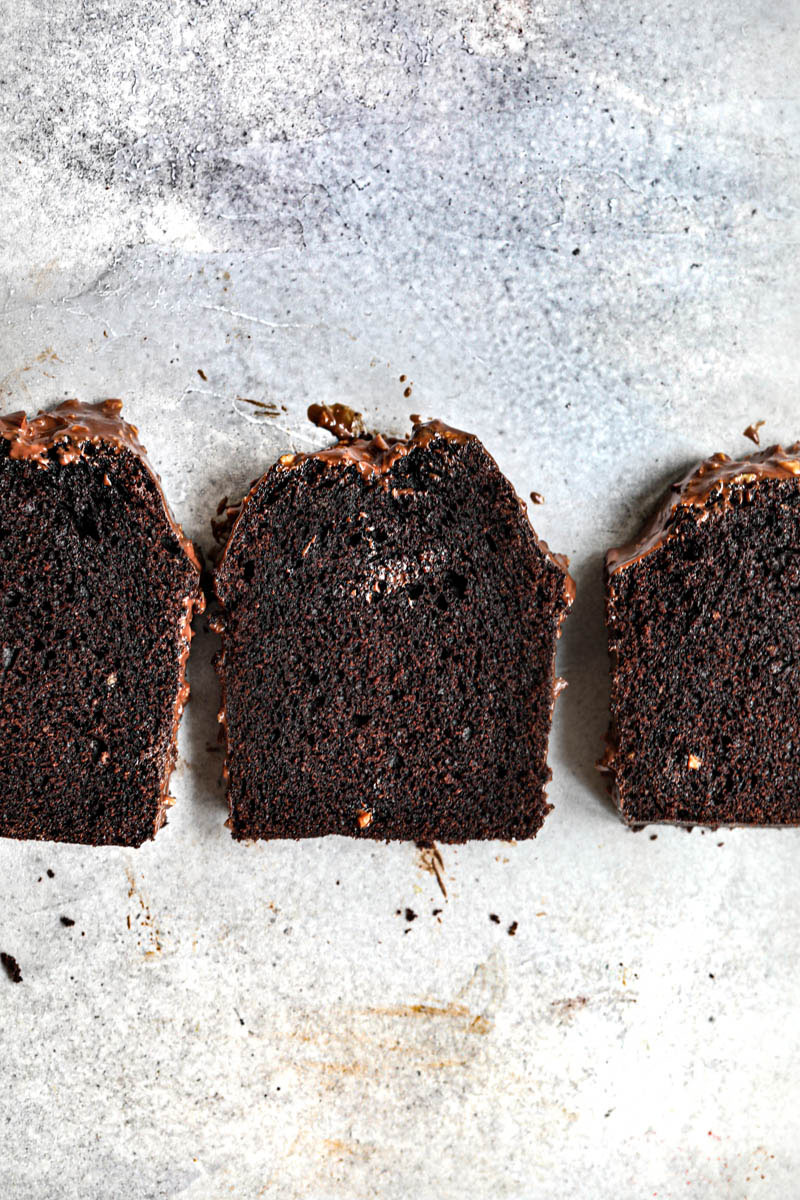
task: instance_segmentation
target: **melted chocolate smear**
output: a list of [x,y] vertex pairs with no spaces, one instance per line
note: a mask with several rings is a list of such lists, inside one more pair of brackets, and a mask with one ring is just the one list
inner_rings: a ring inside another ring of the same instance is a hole
[[307,416],[311,423],[334,434],[339,440],[346,440],[353,439],[366,432],[363,422],[363,415],[342,404],[335,403],[331,405],[311,404],[307,411]]
[[8,976],[9,980],[13,983],[18,983],[22,982],[22,974],[17,960],[11,955],[5,952],[0,952],[0,961]]

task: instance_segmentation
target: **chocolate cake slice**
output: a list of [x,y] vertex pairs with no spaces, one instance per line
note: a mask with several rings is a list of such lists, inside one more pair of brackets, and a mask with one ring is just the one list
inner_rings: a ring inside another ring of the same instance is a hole
[[785,451],[778,445],[739,462],[717,453],[671,489],[658,511],[633,544],[608,552],[606,563],[607,615],[612,671],[610,726],[602,769],[608,774],[610,789],[624,819],[635,826],[657,821],[680,824],[795,824],[800,822],[800,461],[800,444]]
[[120,419],[121,402],[112,399],[94,406],[70,400],[28,422],[22,412],[0,418],[0,836],[138,846],[164,823],[180,716],[188,695],[184,672],[190,642],[192,614],[202,609],[197,556],[170,514],[158,481],[131,426]]
[[536,538],[518,498],[478,439],[436,421],[416,425],[408,440],[352,435],[326,408],[309,414],[341,436],[337,444],[315,454],[285,454],[255,485],[242,504],[214,579],[223,609],[221,671],[231,829],[236,838],[303,837],[337,833],[371,838],[461,841],[473,838],[522,838],[534,836],[546,815],[547,747],[555,691],[554,659],[559,627],[573,596],[565,562]]

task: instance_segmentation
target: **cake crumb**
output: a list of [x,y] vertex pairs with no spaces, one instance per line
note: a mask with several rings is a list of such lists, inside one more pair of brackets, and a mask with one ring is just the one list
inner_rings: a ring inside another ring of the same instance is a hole
[[408,923],[412,922],[416,919],[418,914],[414,910],[409,907],[405,907],[405,918]]
[[60,922],[62,926],[67,927],[71,927],[75,925],[75,920],[67,916],[63,915],[60,918]]
[[55,877],[55,873],[52,869],[48,868],[46,872],[47,876],[51,879]]
[[0,952],[0,962],[4,968],[9,979],[13,983],[18,983],[22,982],[22,974],[18,963],[15,957],[5,952]]
[[530,498],[533,503],[539,505],[543,504],[545,502],[544,498],[542,494],[536,491],[530,491]]
[[493,923],[500,924],[500,917],[494,913],[490,913],[489,918]]
[[509,936],[515,936],[518,928],[518,921],[514,920],[508,927],[507,932]]
[[363,829],[369,826],[372,822],[373,818],[372,813],[367,810],[363,809],[357,813],[357,820],[359,828]]

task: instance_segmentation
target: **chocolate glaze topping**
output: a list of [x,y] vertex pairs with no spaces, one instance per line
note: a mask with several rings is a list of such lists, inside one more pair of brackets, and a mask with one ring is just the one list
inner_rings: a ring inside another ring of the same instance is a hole
[[340,439],[333,447],[313,452],[282,455],[278,463],[280,468],[291,469],[312,458],[330,464],[354,465],[364,479],[385,476],[396,462],[416,448],[426,448],[435,438],[440,436],[455,443],[463,443],[475,439],[473,435],[455,429],[438,420],[414,425],[412,433],[407,439],[388,437],[378,434],[371,437],[354,436],[348,432],[343,433],[337,432],[342,428],[335,417],[330,422],[325,416],[326,408],[313,404],[309,410],[309,418],[318,426],[336,431]]
[[680,508],[703,509],[712,501],[714,511],[723,511],[731,507],[731,493],[737,489],[749,490],[753,484],[768,478],[786,480],[800,476],[800,443],[795,443],[786,450],[777,444],[742,460],[733,460],[725,454],[719,453],[702,462],[681,480],[673,484],[664,500],[635,540],[621,547],[608,550],[606,557],[606,570],[609,575],[629,567],[663,544],[672,534],[674,516]]
[[[362,416],[343,405],[312,405],[308,409],[308,417],[316,426],[335,432],[340,440],[332,446],[315,452],[284,454],[275,466],[284,470],[293,469],[312,459],[334,466],[355,466],[364,480],[379,480],[383,487],[388,487],[387,476],[394,464],[415,449],[423,449],[440,437],[454,444],[463,444],[477,440],[475,435],[457,429],[437,419],[422,423],[416,413],[411,416],[412,434],[405,439],[377,434],[370,436],[356,436],[349,430]],[[226,544],[242,511],[260,482],[256,479],[245,497],[236,504],[220,504],[221,520],[211,522],[215,540]],[[565,572],[564,589],[567,605],[571,606],[575,599],[576,585],[568,571],[569,561],[567,556],[551,551],[546,542],[535,534],[538,545],[547,557]],[[526,504],[520,499],[520,507],[527,513]]]
[[60,465],[72,464],[81,457],[87,444],[97,445],[101,443],[118,451],[125,449],[139,457],[155,480],[169,520],[174,532],[186,554],[199,570],[200,564],[194,547],[172,516],[157,474],[148,460],[146,452],[138,438],[138,429],[121,418],[122,400],[109,398],[93,405],[70,398],[49,411],[43,411],[29,421],[25,413],[20,411],[0,418],[0,436],[10,442],[10,459],[33,461],[41,470],[50,467],[49,451],[54,450]]

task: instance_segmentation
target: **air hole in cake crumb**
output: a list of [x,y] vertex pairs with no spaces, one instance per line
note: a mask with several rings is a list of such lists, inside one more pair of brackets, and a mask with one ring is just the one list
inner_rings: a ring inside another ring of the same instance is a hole
[[357,546],[361,541],[361,536],[362,536],[360,531],[356,531],[348,537],[348,544],[352,547]]
[[464,598],[467,588],[467,579],[462,575],[453,571],[447,572],[446,580],[447,584],[452,588],[456,596],[460,599]]
[[440,593],[435,600],[436,607],[443,611],[447,611],[449,605],[447,599],[444,595]]
[[247,561],[243,567],[243,577],[245,582],[249,582],[253,579],[255,571],[255,565],[253,561]]
[[487,544],[489,548],[492,553],[497,553],[497,545],[495,540],[491,534],[487,532],[485,536]]
[[424,592],[424,585],[417,583],[408,587],[407,592],[409,599],[413,601],[420,599]]
[[364,714],[355,714],[353,717],[353,725],[357,728],[363,728],[369,721],[369,716]]
[[76,522],[76,529],[81,536],[87,537],[95,541],[100,541],[100,533],[96,522],[92,516],[87,513],[81,516]]

